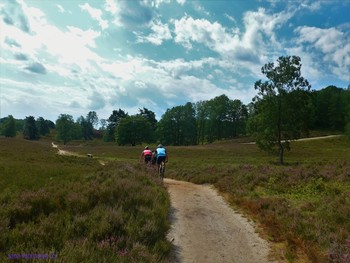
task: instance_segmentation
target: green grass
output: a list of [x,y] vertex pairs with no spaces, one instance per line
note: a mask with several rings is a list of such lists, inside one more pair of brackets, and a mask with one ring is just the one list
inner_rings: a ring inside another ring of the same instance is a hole
[[105,166],[101,166],[96,159],[83,158],[68,156],[58,156],[49,142],[33,142],[16,139],[0,138],[0,207],[0,262],[7,262],[8,255],[17,254],[55,255],[54,262],[160,262],[167,261],[167,255],[171,247],[166,238],[166,234],[169,230],[168,213],[170,206],[169,198],[165,189],[159,185],[155,179],[145,173],[136,162],[110,162]]

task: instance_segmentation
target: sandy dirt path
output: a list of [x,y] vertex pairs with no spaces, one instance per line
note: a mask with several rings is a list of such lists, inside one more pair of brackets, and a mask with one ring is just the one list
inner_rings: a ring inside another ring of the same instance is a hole
[[58,145],[57,145],[52,142],[52,147],[57,149],[58,150],[58,154],[61,155],[74,156],[78,156],[77,154],[67,151],[59,149]]
[[[344,136],[342,135],[327,135],[327,136],[311,137],[307,138],[303,138],[295,140],[293,141],[303,141],[318,140],[323,139],[334,138]],[[248,142],[246,143],[241,143],[244,144],[257,144],[254,142]]]
[[[170,217],[172,225],[171,230],[168,235],[168,239],[173,243],[174,247],[172,258],[172,263],[200,263],[218,263],[222,262],[237,263],[261,263],[274,262],[268,260],[269,245],[265,240],[261,239],[255,231],[254,226],[246,219],[232,209],[217,192],[214,188],[208,185],[196,185],[191,183],[169,179],[165,179],[164,182],[170,194],[171,202],[171,212]],[[52,147],[58,149],[58,154],[80,156],[71,152],[62,150],[52,142]]]
[[217,194],[217,191],[208,185],[196,185],[191,183],[178,181],[170,179],[165,179],[165,184],[170,194],[172,206],[171,216],[172,226],[167,238],[174,244],[175,250],[173,253],[174,262],[203,262],[258,263],[274,262],[268,260],[268,256],[270,248],[268,242],[260,238],[255,231],[253,226],[248,220],[237,213],[228,205],[222,197]]

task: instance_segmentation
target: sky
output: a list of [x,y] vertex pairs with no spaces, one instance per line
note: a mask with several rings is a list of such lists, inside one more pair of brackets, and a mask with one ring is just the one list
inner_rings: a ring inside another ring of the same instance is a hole
[[95,111],[100,119],[108,119],[114,110],[122,109],[132,116],[144,107],[154,112],[159,120],[167,109],[188,103],[208,100],[224,94],[233,100],[237,99],[248,105],[257,92],[254,88],[255,81],[266,78],[261,72],[262,65],[275,61],[281,56],[300,56],[302,63],[302,76],[310,82],[314,91],[333,85],[346,89],[350,83],[350,0],[209,0],[205,1],[193,0],[108,0],[90,1],[68,0],[63,1],[45,0],[0,0],[0,117],[12,115],[18,120],[28,116],[41,117],[54,121],[62,114],[72,115],[74,119],[87,115],[89,111]]

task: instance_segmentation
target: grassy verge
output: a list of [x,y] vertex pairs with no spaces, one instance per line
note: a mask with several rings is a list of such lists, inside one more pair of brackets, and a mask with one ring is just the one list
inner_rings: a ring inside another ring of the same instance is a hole
[[[94,159],[63,156],[59,156],[49,143],[32,142],[15,139],[0,138],[0,208],[0,262],[6,262],[10,257],[27,256],[42,257],[49,256],[48,260],[56,262],[161,262],[166,260],[170,245],[166,239],[166,234],[169,228],[167,219],[170,203],[165,189],[159,186],[153,178],[145,174],[136,162],[109,162],[106,166],[102,166]],[[42,259],[33,259],[38,262]]]

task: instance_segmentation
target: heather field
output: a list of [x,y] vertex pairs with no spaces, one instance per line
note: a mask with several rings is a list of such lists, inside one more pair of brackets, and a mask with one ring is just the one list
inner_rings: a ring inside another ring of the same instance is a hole
[[[286,152],[285,157],[286,165],[282,166],[278,165],[276,156],[272,156],[260,151],[254,144],[244,144],[245,139],[217,142],[209,145],[185,147],[167,147],[169,154],[169,162],[167,166],[167,177],[201,184],[206,183],[214,184],[224,195],[234,207],[261,226],[263,236],[275,244],[275,256],[282,261],[293,262],[350,262],[350,142],[343,136],[317,140],[291,142],[291,152]],[[112,147],[108,144],[91,143],[85,145],[67,147],[67,149],[85,154],[91,152],[106,159],[114,158],[133,161],[143,147]]]
[[165,238],[169,227],[167,218],[170,204],[166,190],[152,177],[146,175],[137,163],[112,161],[103,166],[94,159],[57,155],[57,150],[51,147],[51,142],[30,141],[0,138],[0,263],[21,258],[40,262],[44,260],[55,262],[164,262],[171,246]]
[[[61,149],[74,152],[80,156],[59,156],[48,141],[31,142],[17,139],[0,138],[0,192],[0,233],[0,260],[4,261],[10,253],[32,253],[54,255],[56,262],[104,262],[166,262],[171,245],[164,238],[169,228],[168,215],[170,204],[168,194],[155,178],[153,173],[144,169],[138,161],[143,146],[119,147],[114,144],[96,141],[90,142],[73,142]],[[222,141],[207,145],[184,147],[167,147],[169,155],[166,177],[198,183],[210,183],[215,185],[235,208],[257,223],[263,236],[274,243],[274,256],[284,262],[350,262],[350,143],[344,136],[327,139],[295,142],[291,144],[292,151],[286,153],[284,166],[277,165],[277,157],[260,152],[254,144],[243,144],[244,140]],[[92,159],[85,157],[89,153],[94,155]]]

